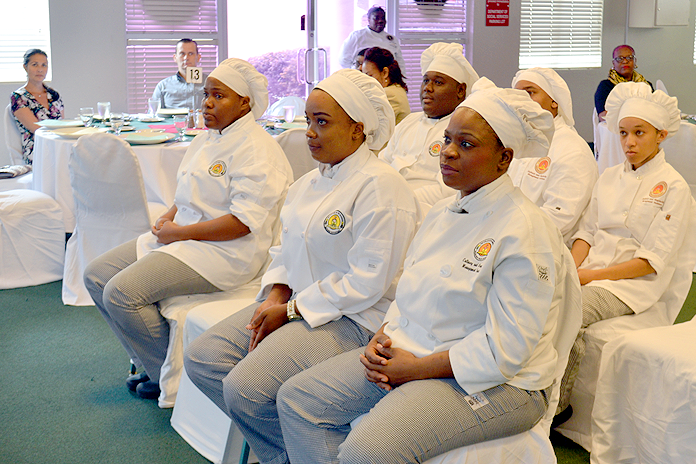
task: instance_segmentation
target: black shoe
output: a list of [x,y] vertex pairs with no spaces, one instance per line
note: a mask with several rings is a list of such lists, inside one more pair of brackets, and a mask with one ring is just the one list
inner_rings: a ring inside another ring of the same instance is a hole
[[561,425],[570,419],[573,413],[572,405],[571,407],[570,405],[562,411],[554,416],[551,426],[552,430]]
[[148,376],[145,372],[138,374],[134,374],[127,377],[126,381],[126,385],[129,390],[135,392],[137,387],[139,384],[150,380]]
[[148,380],[137,385],[136,392],[138,396],[144,399],[156,399],[160,396],[160,391],[159,384],[155,382]]

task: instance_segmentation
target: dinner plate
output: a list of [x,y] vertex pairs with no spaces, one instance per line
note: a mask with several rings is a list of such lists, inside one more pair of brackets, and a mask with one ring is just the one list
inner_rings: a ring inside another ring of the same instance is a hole
[[285,122],[281,123],[277,123],[273,126],[278,129],[284,129],[286,130],[296,128],[306,129],[308,124],[304,121],[300,123],[296,122],[290,123]]
[[84,135],[96,133],[101,132],[98,128],[92,127],[68,127],[66,128],[61,128],[53,129],[50,131],[56,134],[63,138],[72,139],[76,139]]
[[160,122],[164,121],[164,118],[160,117],[143,117],[138,119],[142,122]]
[[42,127],[49,129],[53,129],[84,126],[84,123],[80,120],[68,120],[64,119],[60,120],[47,119],[47,120],[38,121],[36,124]]
[[207,132],[207,130],[203,129],[188,129],[185,131],[185,135],[190,136],[194,136]]
[[176,137],[176,134],[168,133],[142,132],[137,132],[132,134],[128,134],[122,137],[128,142],[133,145],[157,144],[166,142]]
[[161,108],[157,113],[157,115],[161,115],[162,116],[167,117],[175,115],[187,115],[188,113],[188,109],[186,108]]

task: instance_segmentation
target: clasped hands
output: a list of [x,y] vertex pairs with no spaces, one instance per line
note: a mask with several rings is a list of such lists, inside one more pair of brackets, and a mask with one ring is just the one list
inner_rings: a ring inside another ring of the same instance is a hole
[[152,232],[157,238],[157,243],[168,244],[179,240],[177,233],[180,226],[178,225],[170,219],[165,217],[160,217],[152,227]]
[[360,360],[365,368],[365,375],[367,379],[386,391],[390,391],[394,388],[409,381],[421,379],[424,372],[422,364],[423,359],[417,357],[410,352],[403,349],[392,347],[392,340],[380,329],[367,345],[363,354],[360,355]]

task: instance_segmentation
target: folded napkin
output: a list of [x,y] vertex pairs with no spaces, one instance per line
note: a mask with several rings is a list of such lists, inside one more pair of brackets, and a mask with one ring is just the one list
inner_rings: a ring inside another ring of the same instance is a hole
[[0,179],[4,179],[17,177],[27,173],[32,170],[32,165],[7,165],[0,167]]

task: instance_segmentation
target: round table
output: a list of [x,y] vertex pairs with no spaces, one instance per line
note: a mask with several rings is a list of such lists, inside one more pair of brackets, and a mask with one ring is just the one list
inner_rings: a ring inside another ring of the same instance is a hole
[[[75,209],[68,165],[68,161],[76,140],[63,138],[45,129],[39,129],[35,134],[35,142],[33,154],[33,189],[47,194],[56,200],[63,211],[66,232],[73,232],[75,225]],[[169,207],[173,204],[176,187],[177,171],[190,142],[172,142],[152,145],[133,145],[132,147],[138,159],[143,177],[147,201],[159,203]]]

